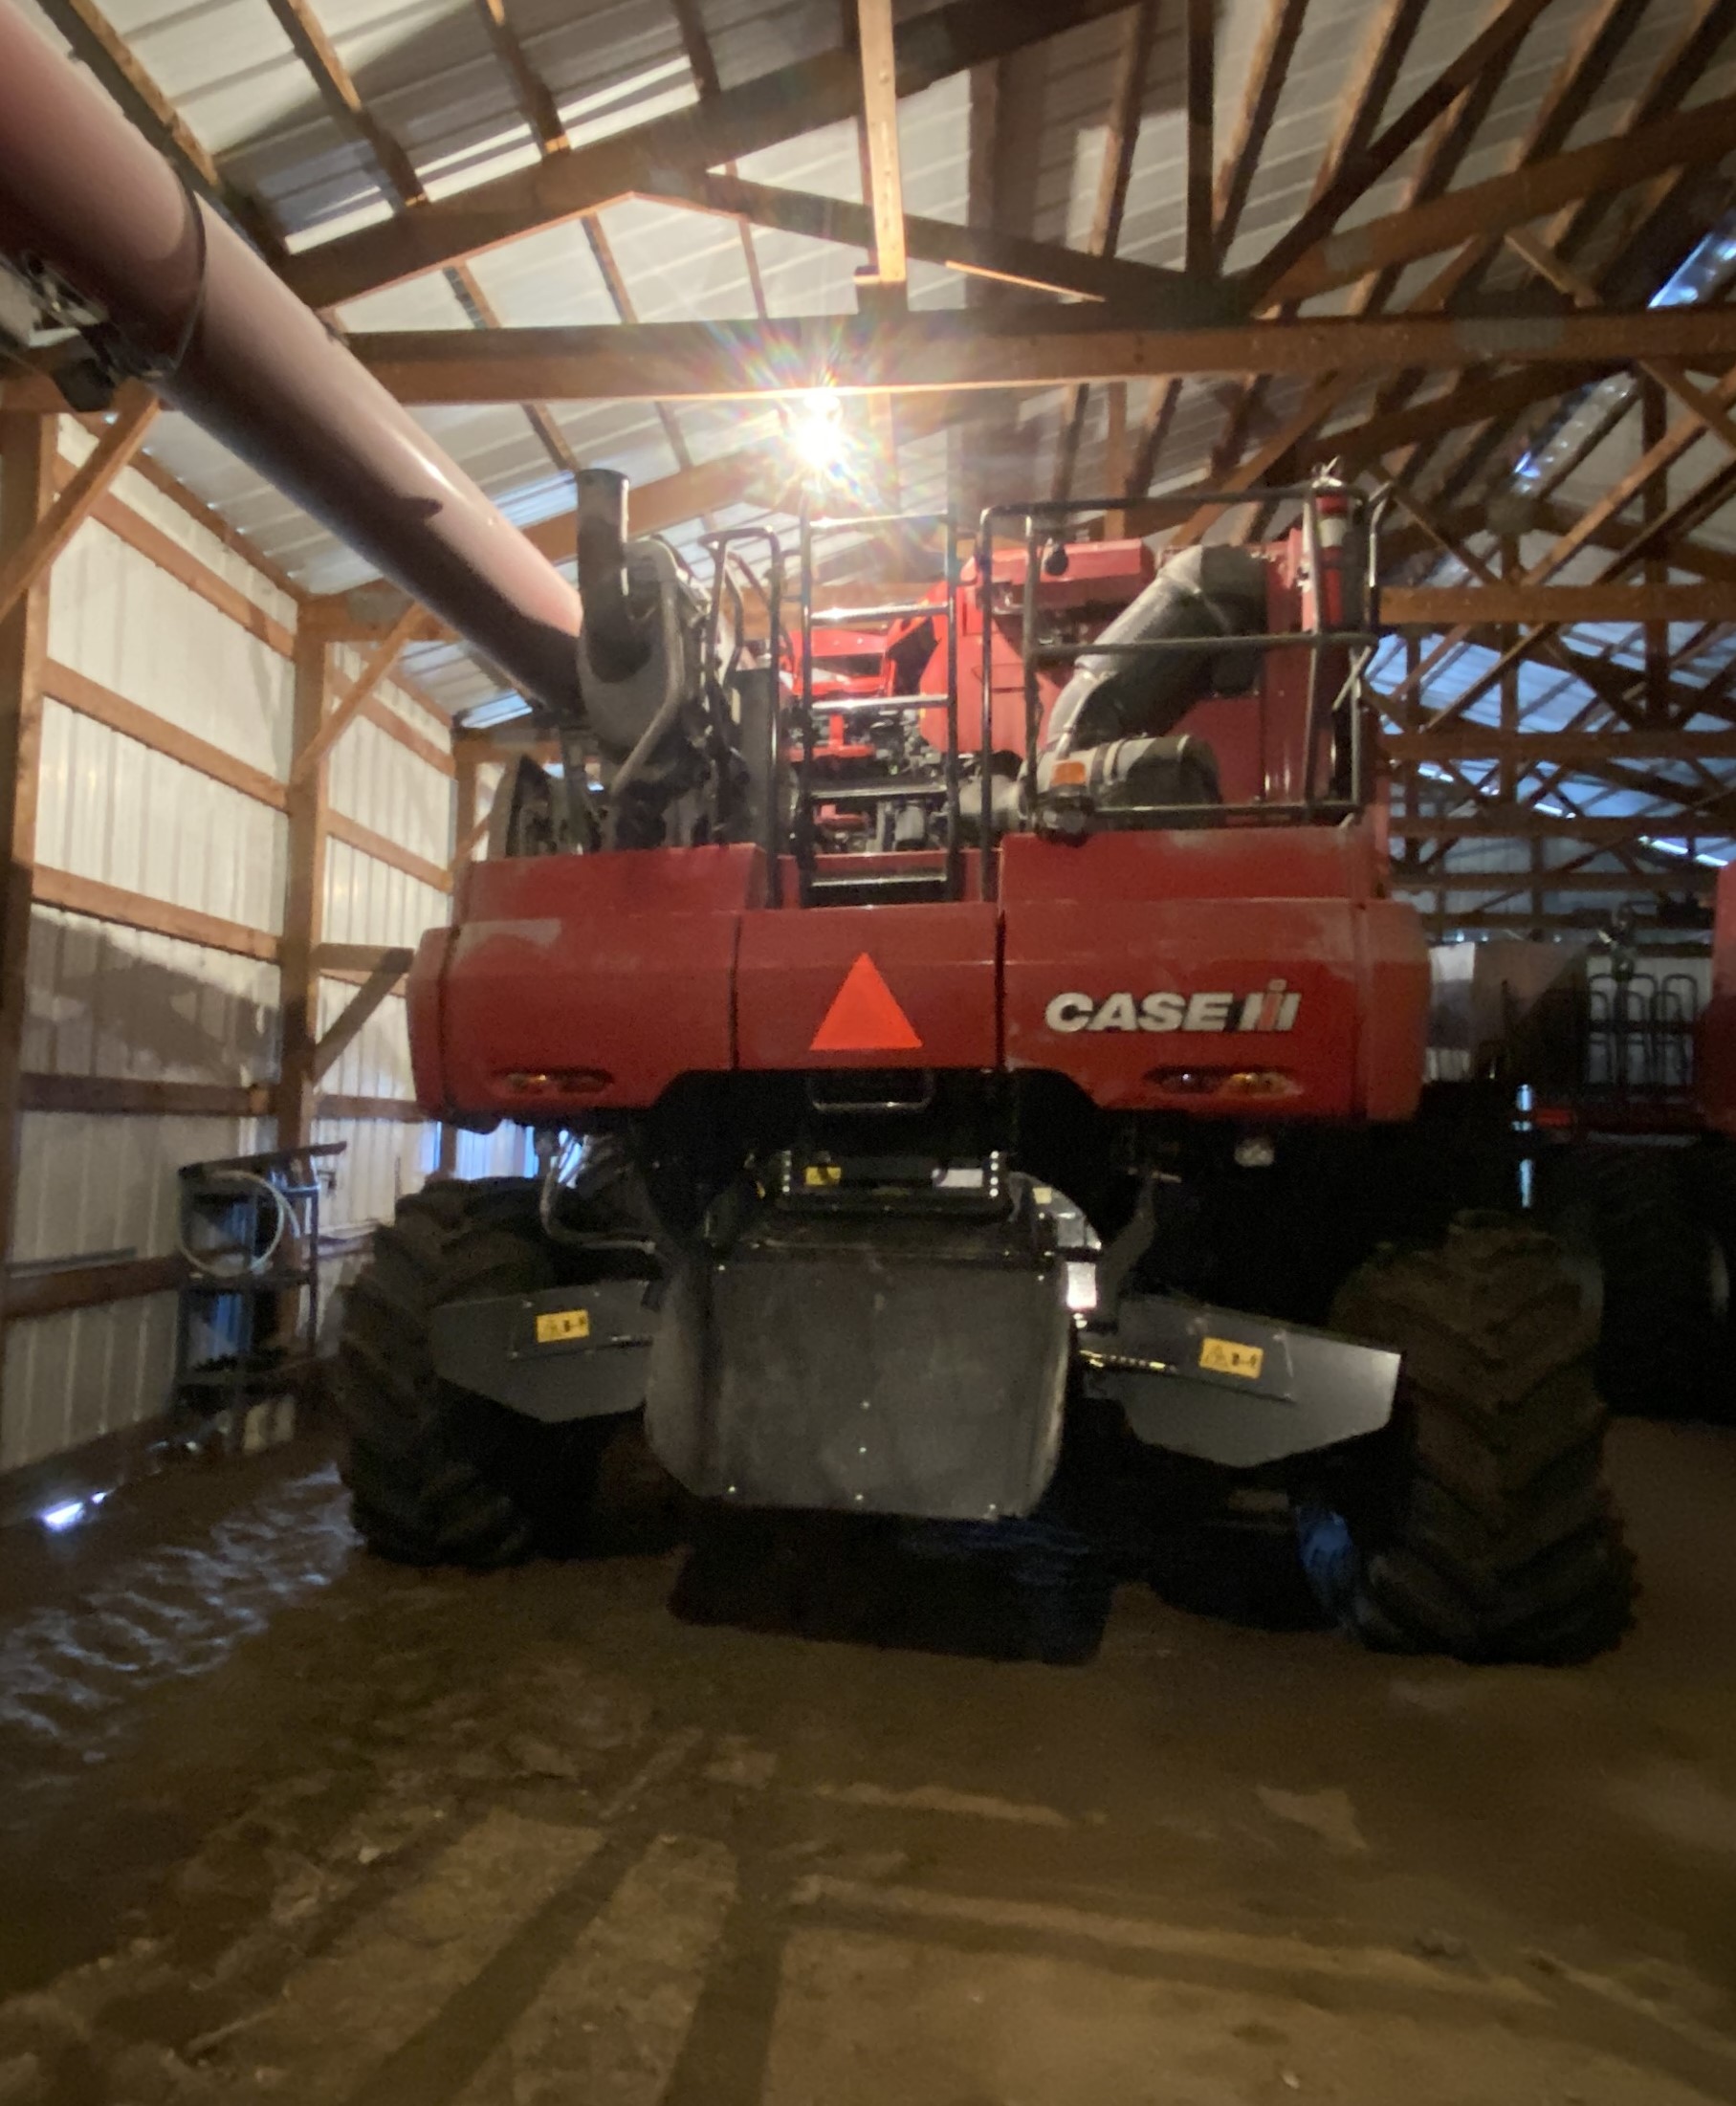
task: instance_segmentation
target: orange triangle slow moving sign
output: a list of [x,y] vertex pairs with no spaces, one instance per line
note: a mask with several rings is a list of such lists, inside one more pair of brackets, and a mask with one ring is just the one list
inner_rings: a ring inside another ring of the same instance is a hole
[[854,1053],[918,1050],[923,1043],[868,954],[859,954],[846,975],[811,1042],[811,1053]]

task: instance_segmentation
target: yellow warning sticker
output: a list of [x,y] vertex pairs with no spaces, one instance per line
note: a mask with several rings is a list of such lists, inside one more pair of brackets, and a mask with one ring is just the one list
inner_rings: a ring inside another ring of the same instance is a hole
[[804,1167],[803,1175],[804,1187],[811,1189],[840,1186],[842,1179],[842,1166],[834,1164],[810,1164]]
[[548,1345],[587,1338],[590,1334],[590,1314],[585,1308],[540,1312],[536,1319],[536,1340],[538,1345]]
[[1264,1349],[1207,1336],[1201,1343],[1198,1364],[1201,1370],[1249,1380],[1257,1380],[1263,1371]]

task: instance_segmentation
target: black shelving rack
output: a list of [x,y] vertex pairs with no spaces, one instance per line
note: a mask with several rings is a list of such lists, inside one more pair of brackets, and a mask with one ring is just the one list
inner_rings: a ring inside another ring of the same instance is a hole
[[247,1411],[256,1403],[306,1395],[319,1369],[320,1198],[347,1144],[340,1142],[191,1163],[179,1170],[180,1245],[188,1266],[179,1292],[174,1394],[180,1413],[232,1439],[240,1437]]

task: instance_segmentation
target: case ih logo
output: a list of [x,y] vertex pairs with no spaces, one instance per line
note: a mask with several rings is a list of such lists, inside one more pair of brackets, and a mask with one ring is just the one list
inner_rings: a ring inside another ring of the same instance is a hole
[[1102,998],[1077,992],[1059,993],[1048,1003],[1044,1013],[1047,1029],[1060,1034],[1089,1032],[1211,1033],[1287,1032],[1294,1028],[1302,995],[1288,990],[1284,979],[1273,979],[1263,991],[1242,995],[1231,992],[1154,992],[1140,998],[1129,992],[1115,992]]

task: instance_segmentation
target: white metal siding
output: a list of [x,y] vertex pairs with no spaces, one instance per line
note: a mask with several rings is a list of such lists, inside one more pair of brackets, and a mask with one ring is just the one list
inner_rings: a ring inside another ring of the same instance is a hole
[[[278,1070],[279,989],[274,965],[39,906],[32,916],[22,1062],[26,1073],[244,1085],[269,1082]],[[280,929],[285,879],[286,822],[269,807],[71,710],[51,693],[44,702],[37,863],[271,932]],[[49,591],[51,657],[279,779],[289,761],[293,678],[288,659],[105,527],[86,523],[55,567]],[[16,1263],[165,1254],[174,1247],[177,1169],[187,1161],[270,1147],[269,1120],[32,1111],[24,1115],[11,1250]],[[0,1470],[37,1460],[155,1415],[166,1404],[173,1359],[174,1296],[158,1295],[11,1324],[5,1344]],[[295,603],[243,558],[135,472],[125,473],[116,494],[275,621],[292,623]],[[77,427],[63,423],[65,451],[79,460],[90,443]]]
[[[114,495],[215,576],[287,628],[295,627],[297,602],[219,534],[201,524],[183,505],[157,488],[137,468],[129,468],[116,480]],[[57,450],[75,464],[82,462],[98,441],[73,419],[60,419]],[[55,587],[60,585],[61,569],[58,563],[55,575]]]
[[36,857],[41,864],[274,933],[281,929],[287,823],[268,806],[88,717],[81,716],[51,698],[44,707]]
[[429,862],[443,867],[450,857],[452,822],[452,779],[418,758],[378,726],[363,718],[342,735],[332,752],[327,778],[331,808]]
[[7,1329],[4,1359],[5,1413],[0,1418],[0,1470],[15,1468],[79,1446],[101,1436],[150,1417],[165,1407],[173,1366],[174,1297],[160,1295],[10,1325]]
[[275,1077],[278,1063],[279,1001],[277,971],[268,963],[39,907],[32,918],[23,1064],[25,1072],[211,1083],[263,1083]]

